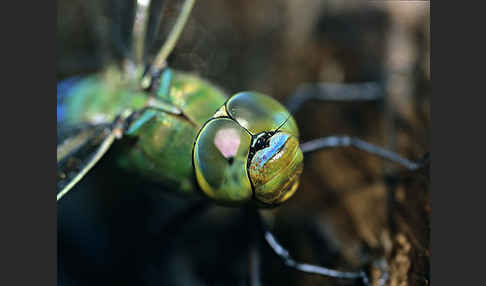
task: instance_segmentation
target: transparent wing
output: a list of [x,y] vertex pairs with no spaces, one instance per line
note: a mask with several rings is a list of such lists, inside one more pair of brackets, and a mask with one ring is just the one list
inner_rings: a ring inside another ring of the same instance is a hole
[[[66,139],[65,143],[59,145],[57,150],[58,156],[57,166],[58,170],[57,179],[57,196],[58,200],[80,181],[85,174],[94,166],[109,149],[116,138],[111,129],[107,126],[97,126],[89,129],[85,129],[74,137],[70,137]],[[69,144],[65,151],[62,148]],[[59,156],[60,153],[65,156]],[[71,144],[72,141],[76,143]]]

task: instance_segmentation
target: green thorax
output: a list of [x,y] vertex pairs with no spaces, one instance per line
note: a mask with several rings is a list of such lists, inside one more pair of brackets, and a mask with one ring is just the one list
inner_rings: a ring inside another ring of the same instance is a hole
[[68,126],[75,126],[79,124],[89,124],[110,123],[123,111],[127,109],[132,110],[136,110],[141,108],[147,104],[148,97],[145,93],[140,92],[136,81],[129,78],[117,68],[108,68],[104,73],[93,75],[83,79],[81,82],[77,84],[71,96],[67,99],[65,112],[66,116],[65,123]]
[[187,194],[196,193],[196,182],[192,162],[192,151],[196,135],[201,127],[224,103],[227,97],[220,89],[196,76],[168,69],[163,72],[159,86],[156,91],[156,99],[166,104],[171,104],[182,112],[181,116],[153,108],[147,109],[136,121],[132,123],[126,135],[126,147],[120,156],[120,165],[128,170],[134,171],[153,180],[161,183],[173,190]]

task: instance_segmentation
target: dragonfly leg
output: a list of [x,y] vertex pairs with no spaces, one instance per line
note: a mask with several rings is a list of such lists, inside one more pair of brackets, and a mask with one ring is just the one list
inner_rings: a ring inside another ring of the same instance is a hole
[[72,189],[96,164],[103,156],[109,149],[117,137],[115,132],[111,131],[109,135],[105,138],[100,146],[92,157],[88,162],[79,172],[74,178],[70,180],[68,184],[64,187],[62,189],[57,195],[57,202]]
[[62,162],[66,158],[72,153],[83,146],[96,135],[96,128],[92,128],[86,127],[80,131],[76,134],[65,139],[58,145],[57,150],[57,163]]
[[123,133],[125,121],[132,113],[129,111],[124,112],[114,121],[113,126],[109,132],[95,152],[87,162],[82,168],[57,194],[57,202],[65,195],[87,174],[97,163],[106,153],[110,148],[116,139],[121,137]]
[[258,228],[254,226],[258,225],[258,218],[255,214],[259,211],[251,207],[249,208],[245,208],[245,212],[247,219],[250,223],[248,225],[249,241],[248,264],[248,281],[247,285],[252,286],[258,286],[262,285],[261,280],[261,269],[260,271],[261,263],[260,242]]
[[327,83],[305,84],[299,86],[294,93],[285,100],[285,105],[291,113],[295,113],[303,104],[310,100],[315,100],[339,102],[360,101],[376,101],[384,98],[384,94],[381,85],[377,82],[366,82],[362,83],[347,84]]
[[365,271],[349,272],[336,270],[320,266],[299,262],[293,259],[290,255],[288,250],[283,246],[279,243],[268,227],[265,223],[261,215],[257,212],[259,220],[259,224],[264,235],[265,240],[275,254],[279,256],[287,267],[293,268],[301,272],[335,278],[342,279],[361,280],[364,285],[370,285],[368,276]]
[[256,241],[255,240],[251,243],[250,247],[249,256],[249,285],[252,286],[259,286],[261,285],[260,278],[260,253],[258,245]]
[[150,1],[136,1],[135,14],[133,25],[133,29],[132,34],[135,53],[135,61],[138,66],[144,66],[144,52],[146,48],[144,44],[145,44],[145,39],[149,16],[148,15],[149,11]]
[[301,148],[304,154],[312,153],[313,152],[330,148],[353,147],[366,152],[372,154],[376,155],[384,159],[394,162],[403,166],[410,170],[417,170],[421,168],[422,164],[410,161],[391,151],[385,149],[366,142],[357,138],[346,136],[330,136],[312,140],[301,144]]
[[[195,3],[195,0],[185,0],[182,6],[179,14],[175,23],[166,40],[156,56],[152,64],[151,70],[154,71],[162,70],[162,68],[166,66],[166,61],[168,57],[174,48],[186,24],[192,9]],[[142,79],[142,87],[148,87],[152,84],[151,72],[148,72]]]

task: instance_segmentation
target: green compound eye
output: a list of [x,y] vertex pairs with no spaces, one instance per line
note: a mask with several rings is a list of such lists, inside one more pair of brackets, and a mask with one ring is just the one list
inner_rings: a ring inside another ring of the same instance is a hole
[[254,187],[255,194],[255,198],[259,201],[269,205],[277,205],[282,203],[289,199],[296,191],[299,184],[299,180],[303,167],[303,155],[296,137],[279,131],[268,140],[267,146],[257,151],[251,160],[249,167],[249,174]]
[[297,125],[294,119],[290,115],[287,109],[276,100],[268,96],[254,92],[240,92],[231,97],[228,101],[226,105],[227,110],[230,116],[236,120],[239,124],[248,130],[251,134],[255,135],[262,132],[267,131],[267,132],[274,131],[279,127],[279,131],[285,132],[298,138],[299,135]]
[[238,204],[252,199],[252,188],[248,177],[247,166],[247,161],[252,137],[248,132],[233,120],[226,118],[218,118],[210,121],[202,128],[196,140],[193,155],[194,166],[197,180],[202,190],[207,196],[220,202],[233,203]]

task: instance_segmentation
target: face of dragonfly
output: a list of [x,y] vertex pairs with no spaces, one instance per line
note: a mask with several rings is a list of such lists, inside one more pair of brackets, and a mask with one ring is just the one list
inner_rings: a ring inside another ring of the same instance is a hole
[[241,92],[231,97],[201,129],[196,139],[193,154],[193,159],[196,176],[199,186],[207,196],[219,202],[233,204],[241,204],[255,199],[259,205],[268,206],[278,205],[289,199],[298,188],[300,175],[303,167],[303,155],[300,149],[298,138],[299,134],[296,122],[289,113],[279,102],[268,96],[253,92]]

